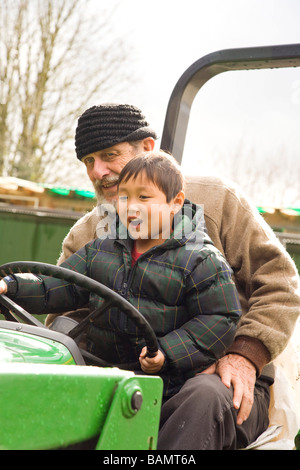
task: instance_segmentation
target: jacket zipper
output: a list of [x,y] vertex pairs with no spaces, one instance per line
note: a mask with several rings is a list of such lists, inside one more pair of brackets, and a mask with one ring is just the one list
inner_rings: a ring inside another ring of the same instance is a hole
[[[137,260],[133,267],[130,267],[130,273],[126,281],[124,282],[123,283],[121,293],[122,296],[127,299],[128,295],[128,291],[130,287],[135,270],[137,265],[143,257],[145,254],[149,255],[149,251],[155,251],[160,247],[156,246],[150,250],[146,252],[141,254],[141,255]],[[130,263],[131,261],[131,254],[130,256]]]
[[[128,277],[126,281],[123,282],[122,289],[120,293],[122,297],[124,297],[127,301],[128,299],[128,292],[131,285],[132,279],[138,262],[143,258],[144,254],[143,252],[140,257],[137,260],[133,267],[130,267],[130,272]],[[126,322],[127,318],[124,314],[123,319],[121,323],[121,327],[124,332],[126,328]],[[153,249],[153,252],[159,248],[159,246],[156,246],[151,249],[151,252]],[[130,253],[130,264],[132,260]],[[148,256],[149,255],[149,251],[146,252]]]
[[126,300],[128,296],[128,291],[131,284],[131,283],[135,269],[135,267],[134,265],[131,269],[130,267],[130,272],[127,280],[123,283],[122,287],[121,294]]

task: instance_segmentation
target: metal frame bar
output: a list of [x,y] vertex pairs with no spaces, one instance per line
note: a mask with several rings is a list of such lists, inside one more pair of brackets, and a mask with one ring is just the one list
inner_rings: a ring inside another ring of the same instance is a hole
[[231,49],[223,50],[211,53],[203,57],[191,65],[183,74],[178,81],[174,88],[169,101],[166,114],[161,143],[161,149],[167,151],[171,152],[178,162],[181,163],[190,113],[192,104],[197,93],[208,80],[225,71],[264,69],[277,68],[296,67],[300,66],[300,44],[289,44],[287,45],[279,45],[260,47]]

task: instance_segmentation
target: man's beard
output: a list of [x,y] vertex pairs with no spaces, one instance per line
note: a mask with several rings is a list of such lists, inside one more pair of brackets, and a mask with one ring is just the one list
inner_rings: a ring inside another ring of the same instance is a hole
[[109,204],[116,205],[116,200],[107,200],[104,195],[102,187],[108,185],[113,184],[117,184],[118,182],[118,176],[110,176],[112,177],[108,177],[101,179],[103,180],[96,180],[93,184],[95,191],[98,205],[101,204]]

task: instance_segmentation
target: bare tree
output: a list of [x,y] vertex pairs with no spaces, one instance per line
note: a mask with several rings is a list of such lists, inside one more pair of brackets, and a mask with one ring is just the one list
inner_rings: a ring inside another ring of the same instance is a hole
[[74,138],[74,124],[76,118],[101,89],[101,96],[112,99],[113,93],[127,86],[132,77],[132,73],[126,75],[128,53],[125,42],[111,31],[111,19],[117,5],[115,1],[105,2],[100,15],[95,16],[92,11],[88,10],[89,0],[1,0],[0,5],[0,173],[40,182],[45,181],[50,173],[52,163],[68,154],[68,146]]

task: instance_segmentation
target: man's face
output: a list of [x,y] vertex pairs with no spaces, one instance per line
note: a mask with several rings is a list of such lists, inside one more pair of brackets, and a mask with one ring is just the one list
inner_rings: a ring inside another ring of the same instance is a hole
[[115,203],[117,199],[117,187],[119,174],[124,166],[136,155],[144,151],[145,150],[144,141],[136,142],[134,146],[127,142],[120,143],[106,149],[88,155],[82,159],[83,162],[86,166],[88,175],[95,189],[98,203]]

